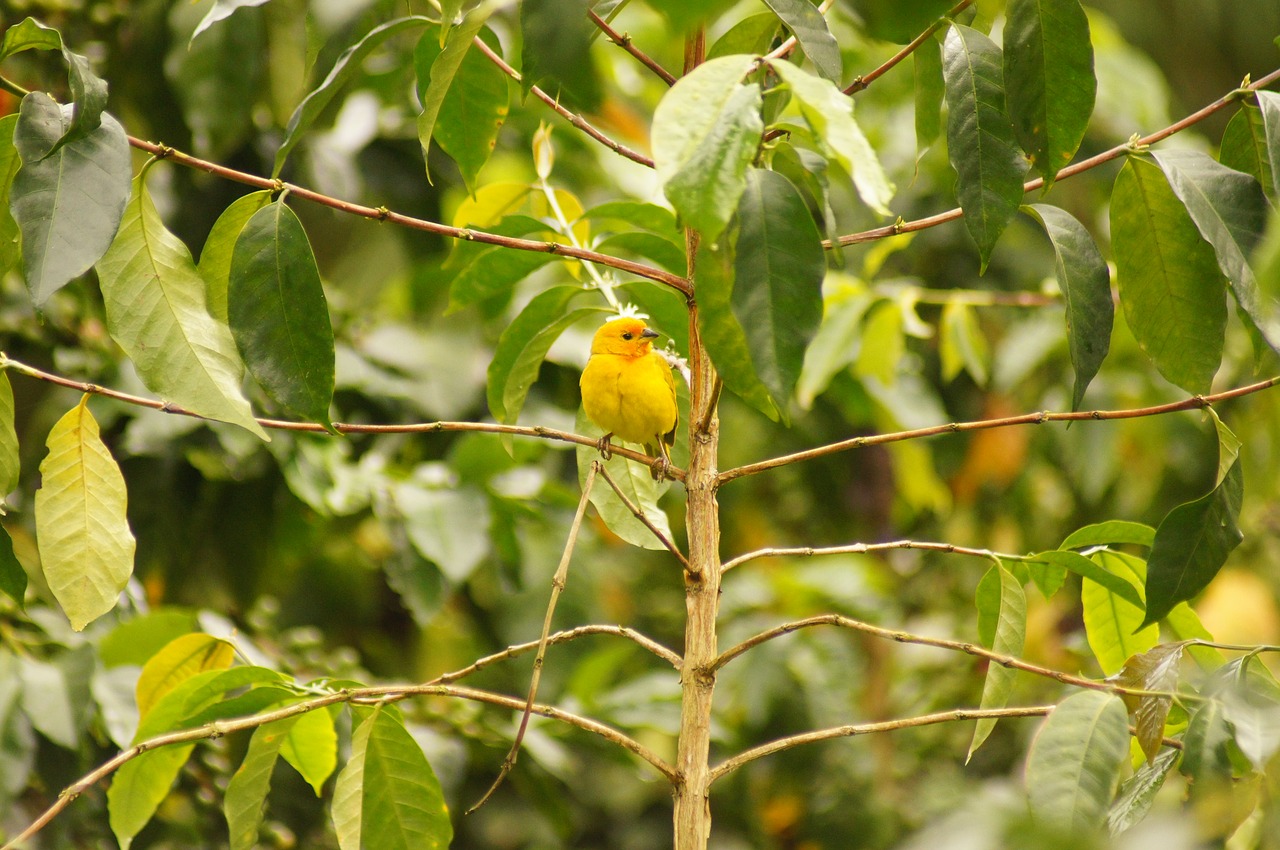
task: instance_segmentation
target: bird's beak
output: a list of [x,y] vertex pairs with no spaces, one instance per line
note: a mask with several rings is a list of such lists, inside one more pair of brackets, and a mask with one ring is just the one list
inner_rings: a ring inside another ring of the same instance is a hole
[[647,327],[641,331],[641,338],[656,338],[660,336],[659,334],[651,329]]

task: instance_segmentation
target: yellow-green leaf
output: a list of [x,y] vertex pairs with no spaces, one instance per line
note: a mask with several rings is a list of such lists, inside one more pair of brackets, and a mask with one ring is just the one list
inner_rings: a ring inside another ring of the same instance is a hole
[[234,648],[227,641],[202,633],[196,632],[182,635],[170,642],[144,665],[135,689],[137,706],[141,717],[145,717],[157,701],[183,681],[199,673],[230,667],[234,659]]

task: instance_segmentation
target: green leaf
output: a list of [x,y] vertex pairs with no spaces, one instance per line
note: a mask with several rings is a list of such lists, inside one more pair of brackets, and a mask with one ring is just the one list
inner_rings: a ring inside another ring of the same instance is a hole
[[530,388],[537,377],[548,350],[564,330],[588,314],[602,308],[579,308],[566,312],[570,301],[584,292],[579,286],[562,286],[551,288],[535,296],[505,330],[500,337],[487,373],[487,397],[490,410],[498,422],[516,423]]
[[521,50],[522,54],[521,79],[524,95],[528,94],[532,86],[537,85],[554,97],[566,98],[577,106],[589,110],[600,102],[599,77],[590,55],[590,45],[596,29],[586,14],[591,6],[590,0],[520,0]]
[[609,254],[635,255],[652,260],[670,272],[683,276],[687,270],[685,250],[664,237],[645,232],[614,233],[594,245],[595,250]]
[[285,137],[276,153],[272,176],[278,177],[288,155],[345,82],[358,72],[365,58],[387,40],[398,34],[435,23],[428,18],[419,16],[408,16],[395,19],[372,29],[363,38],[343,51],[321,84],[308,94],[295,110],[286,127]]
[[381,850],[432,850],[449,847],[453,834],[448,812],[439,783],[418,744],[391,711],[382,707],[370,709],[352,707],[353,720],[358,723],[352,736],[351,756],[339,775],[334,795],[333,818],[341,850],[359,850],[363,847],[375,847]]
[[127,138],[117,120],[105,113],[98,128],[50,153],[69,126],[71,107],[60,107],[41,91],[24,96],[13,139],[24,164],[14,177],[9,197],[10,210],[21,231],[24,274],[35,305],[42,306],[53,293],[97,262],[112,243],[129,197],[130,154]]
[[1046,191],[1052,185],[1057,172],[1071,161],[1083,138],[1093,108],[1097,85],[1093,68],[1093,53],[1088,20],[1078,0],[1010,0],[1006,10],[1006,22],[1003,34],[1003,72],[1014,133],[1035,170],[1044,177]]
[[1154,529],[1144,524],[1118,520],[1112,520],[1085,526],[1070,534],[1058,548],[1064,550],[1111,544],[1131,544],[1150,548],[1154,539]]
[[873,37],[898,43],[909,42],[944,15],[955,4],[950,0],[913,0],[907,3],[900,0],[850,0],[852,6],[864,23],[867,33]]
[[25,50],[35,49],[46,50],[61,50],[63,46],[62,38],[58,30],[44,25],[30,16],[7,28],[0,43],[0,61]]
[[[228,783],[224,798],[224,810],[229,830],[229,847],[233,850],[252,850],[259,845],[259,833],[262,822],[273,769],[279,757],[281,748],[299,718],[295,716],[266,724],[255,729],[242,762]],[[321,710],[312,714],[328,714]]]
[[33,18],[29,17],[5,31],[3,41],[0,45],[0,61],[7,57],[29,49],[60,50],[68,66],[68,80],[72,103],[71,108],[72,121],[48,152],[56,152],[64,145],[85,137],[100,126],[102,114],[107,102],[107,83],[92,73],[86,58],[68,49],[63,42],[59,31],[41,24]]
[[1165,616],[1177,603],[1189,600],[1202,591],[1217,574],[1229,554],[1244,538],[1237,525],[1243,494],[1243,473],[1238,458],[1210,493],[1174,508],[1162,521],[1157,529],[1149,559],[1146,586],[1147,610],[1143,625],[1154,623]]
[[174,608],[158,608],[123,622],[110,631],[99,643],[98,652],[103,665],[108,668],[124,665],[142,666],[175,638],[193,631],[197,628],[196,616],[192,610]]
[[689,226],[701,232],[704,240],[714,243],[727,225],[745,188],[747,168],[755,158],[763,131],[761,94],[758,84],[742,85],[741,80],[754,65],[754,56],[731,55],[706,62],[678,81],[664,96],[655,110],[651,133],[656,172],[667,197]]
[[824,392],[836,374],[845,369],[857,359],[861,342],[861,326],[867,312],[877,297],[863,288],[848,287],[825,299],[823,319],[813,339],[806,350],[804,364],[797,386],[797,402],[802,409],[809,409],[817,396]]
[[1213,249],[1202,237],[1158,166],[1131,156],[1116,177],[1111,199],[1110,220],[1120,299],[1128,324],[1140,346],[1166,379],[1191,393],[1206,393],[1220,362],[1225,333],[1226,307],[1222,273],[1218,269]]
[[[1026,634],[1027,614],[1025,593],[1021,584],[1000,562],[989,569],[977,587],[975,601],[978,613],[980,638],[985,646],[1000,654],[1017,657],[1022,653]],[[980,705],[982,710],[1006,707],[1016,676],[1015,671],[998,663],[988,663]],[[995,718],[978,719],[966,759],[967,762],[995,728]]]
[[1274,191],[1274,197],[1280,198],[1280,93],[1259,90],[1255,95],[1261,112],[1266,138],[1267,155],[1272,167],[1271,172],[1272,182],[1271,187]]
[[1120,834],[1143,820],[1149,811],[1168,774],[1178,762],[1179,750],[1169,748],[1148,764],[1145,764],[1120,786],[1117,796],[1108,813],[1107,824],[1109,833],[1114,836]]
[[1272,192],[1275,186],[1262,110],[1246,101],[1242,101],[1239,109],[1229,122],[1224,130],[1219,150],[1219,161],[1224,166],[1253,176],[1266,192]]
[[1075,375],[1072,410],[1078,410],[1085,391],[1108,354],[1114,319],[1114,307],[1107,264],[1088,232],[1073,216],[1058,207],[1036,203],[1022,208],[1040,223],[1049,237],[1055,250],[1057,278],[1067,304],[1066,318],[1070,357]]
[[707,61],[729,55],[737,54],[762,55],[768,51],[779,29],[779,17],[771,12],[764,12],[747,16],[733,25],[711,45],[706,54]]
[[840,83],[842,72],[842,59],[839,46],[830,32],[823,14],[808,0],[764,0],[769,7],[795,36],[805,54],[812,62],[822,76],[836,83]]
[[1234,739],[1240,750],[1259,773],[1265,771],[1274,754],[1280,749],[1280,695],[1277,695],[1275,681],[1256,655],[1250,655],[1240,660],[1237,675],[1233,676],[1228,687],[1221,695],[1224,716],[1234,729]]
[[[658,504],[658,499],[668,486],[667,482],[655,482],[647,468],[615,454],[609,461],[603,461],[595,447],[578,445],[576,451],[579,485],[583,486],[592,461],[601,461],[609,474],[625,495],[668,540],[673,539],[668,517]],[[643,548],[661,550],[665,547],[646,526],[631,511],[602,477],[597,477],[591,492],[590,499],[608,529],[626,542]],[[580,408],[575,421],[575,432],[584,436],[596,438],[602,437],[604,432],[590,420]]]
[[[500,295],[508,295],[515,284],[539,268],[556,260],[556,256],[550,253],[514,250],[501,247],[468,242],[457,246],[448,264],[458,263],[461,268],[450,283],[448,314]],[[523,214],[504,217],[499,225],[489,228],[491,232],[509,236],[526,237],[532,234],[547,234],[547,225]]]
[[422,36],[414,53],[419,98],[424,107],[416,125],[425,160],[433,136],[444,151],[457,163],[469,190],[475,193],[478,174],[489,158],[508,113],[508,83],[504,72],[477,51],[469,50],[475,36],[481,33],[495,50],[499,49],[496,38],[483,27],[490,6],[484,4],[468,12],[460,25],[450,29],[443,46],[430,30]]
[[967,372],[978,386],[984,386],[988,379],[990,354],[973,306],[961,300],[951,299],[944,305],[939,326],[940,339],[939,344],[943,380],[948,381],[954,380],[962,370]]
[[6,372],[0,370],[0,514],[4,513],[4,499],[18,487],[20,472],[19,444],[15,428],[15,408],[11,385]]
[[178,636],[147,661],[140,674],[135,688],[138,711],[141,719],[145,719],[152,708],[158,701],[184,681],[200,673],[229,668],[235,660],[235,649],[229,642],[203,633],[193,632]]
[[7,530],[0,526],[0,589],[16,603],[19,609],[25,609],[25,593],[28,583],[28,577],[25,570],[17,559],[13,549],[12,540]]
[[134,180],[134,195],[127,208],[116,239],[97,266],[111,335],[130,357],[145,385],[165,399],[205,417],[238,425],[267,440],[240,389],[244,369],[228,327],[210,316],[205,299],[205,284],[197,272],[185,245],[166,229],[145,189],[144,174]]
[[981,271],[985,271],[996,242],[1016,212],[1023,195],[1023,179],[1027,165],[1016,145],[1011,121],[1005,110],[1005,98],[1000,48],[977,30],[954,24],[945,38],[943,56],[946,102],[948,106],[947,135],[950,162],[957,175],[956,194],[969,232],[978,245],[981,261]]
[[[1145,607],[1140,598],[1137,603],[1090,579],[1084,579],[1081,590],[1081,603],[1087,640],[1104,675],[1112,675],[1123,669],[1127,659],[1153,648],[1159,640],[1159,630],[1156,626],[1141,627]],[[1095,553],[1087,560],[1094,563],[1108,575],[1120,580],[1129,589],[1141,585],[1146,576],[1144,562],[1132,556],[1104,550]]]
[[328,309],[318,269],[306,232],[294,212],[280,200],[256,212],[243,229],[234,247],[228,287],[228,316],[233,337],[249,371],[271,398],[293,413],[331,429],[329,411],[334,389],[335,351]]
[[1192,712],[1183,740],[1183,750],[1182,771],[1198,782],[1207,781],[1213,778],[1230,779],[1232,774],[1228,745],[1232,737],[1222,702],[1218,699],[1206,699]]
[[[1183,602],[1175,606],[1165,617],[1163,623],[1175,639],[1185,641],[1198,639],[1212,642],[1213,636],[1204,626],[1199,617],[1187,602]],[[1222,652],[1215,647],[1194,645],[1189,645],[1186,651],[1204,672],[1212,672],[1226,663],[1226,659]]]
[[769,390],[757,375],[746,335],[731,306],[734,283],[734,253],[732,243],[713,248],[705,239],[698,245],[696,287],[698,298],[698,324],[702,340],[726,387],[775,422],[787,414],[775,404]]
[[821,236],[798,190],[784,177],[772,171],[751,169],[738,209],[739,228],[731,300],[732,309],[744,333],[754,370],[766,387],[779,411],[787,410],[804,362],[805,349],[816,332],[822,318],[822,283],[826,268]]
[[1076,552],[1070,551],[1052,550],[1039,553],[1033,556],[1035,560],[1046,562],[1070,571],[1095,582],[1140,609],[1143,605],[1139,588],[1126,579]]
[[1054,709],[1033,740],[1027,759],[1026,782],[1032,814],[1050,828],[1065,829],[1070,836],[1097,831],[1102,826],[1119,780],[1120,771],[1128,752],[1128,724],[1123,702],[1115,696],[1095,691],[1082,691],[1067,698]]
[[40,466],[42,484],[35,497],[36,530],[42,570],[50,588],[77,632],[114,607],[133,570],[135,542],[126,517],[127,488],[116,462],[100,438],[98,425],[87,406],[88,394],[52,427],[47,440],[48,453]]
[[903,312],[900,305],[892,301],[882,300],[870,309],[862,329],[860,345],[855,364],[855,371],[859,376],[873,378],[886,387],[893,385],[898,374],[899,365],[906,351]]
[[36,730],[49,739],[65,749],[76,750],[81,746],[82,734],[89,720],[91,704],[90,682],[94,667],[94,658],[91,646],[83,646],[62,654],[52,661],[42,661],[27,657],[19,658],[19,675],[22,685],[21,699],[24,712]]
[[226,19],[239,9],[264,5],[270,0],[214,0],[214,4],[200,21],[188,42],[188,47],[202,33],[214,24]]
[[1256,180],[1220,164],[1207,155],[1196,151],[1168,150],[1151,153],[1176,196],[1181,200],[1200,234],[1213,247],[1219,269],[1226,278],[1238,304],[1273,349],[1280,350],[1280,329],[1274,308],[1261,297],[1255,275],[1248,260],[1265,230],[1270,205]]
[[21,258],[20,229],[10,210],[10,198],[13,181],[22,164],[18,151],[14,143],[14,134],[19,117],[16,113],[0,118],[0,277],[6,276],[10,270],[16,268]]
[[[1171,692],[1176,688],[1180,663],[1184,646],[1180,643],[1159,645],[1129,658],[1113,680],[1120,685],[1130,688],[1149,691]],[[1172,704],[1172,697],[1162,696],[1121,694],[1135,719],[1136,738],[1147,759],[1149,765],[1153,764],[1163,744],[1165,724]]]
[[213,318],[224,325],[228,322],[227,307],[229,282],[235,245],[246,224],[261,209],[271,203],[271,192],[265,190],[243,195],[226,208],[214,224],[207,237],[201,252],[197,269],[206,286],[206,294],[209,311]]
[[587,210],[582,217],[594,223],[597,230],[610,230],[609,223],[620,222],[628,225],[624,233],[636,228],[645,230],[671,240],[673,244],[683,245],[683,238],[674,215],[668,210],[655,204],[632,201],[614,201],[604,203]]
[[895,190],[885,175],[877,157],[853,116],[853,101],[828,80],[817,77],[783,60],[769,63],[783,82],[789,86],[803,117],[830,155],[848,171],[863,202],[882,215],[891,215],[888,205]]
[[471,488],[451,489],[441,486],[423,486],[414,481],[405,481],[394,489],[394,498],[411,543],[425,557],[436,563],[451,582],[460,583],[468,579],[491,550],[490,532],[491,516],[487,499],[483,493]]
[[333,716],[329,710],[320,709],[308,712],[295,718],[295,722],[288,730],[282,744],[280,753],[291,766],[311,785],[317,796],[321,796],[323,786],[336,768],[338,743]]
[[944,85],[941,44],[933,37],[923,41],[913,54],[914,82],[915,130],[917,151],[921,153],[936,141],[941,131],[941,109],[944,98]]

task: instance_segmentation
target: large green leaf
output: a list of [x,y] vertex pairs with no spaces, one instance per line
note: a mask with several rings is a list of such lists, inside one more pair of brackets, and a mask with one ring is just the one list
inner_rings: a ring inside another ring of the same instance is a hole
[[1015,142],[1012,124],[1006,111],[1000,48],[980,32],[958,24],[952,26],[945,39],[943,55],[946,102],[948,106],[947,134],[950,163],[957,174],[956,195],[965,217],[966,227],[978,246],[981,260],[981,270],[985,271],[996,242],[1016,212],[1023,195],[1023,179],[1027,165]]
[[20,471],[19,445],[15,427],[15,409],[12,391],[7,372],[0,371],[0,515],[4,512],[4,499],[18,487]]
[[822,317],[822,283],[826,268],[821,236],[799,192],[786,178],[772,171],[751,169],[738,209],[739,232],[737,237],[731,307],[744,332],[753,367],[780,411],[788,407],[804,362],[805,349],[816,332]]
[[877,157],[853,116],[853,101],[828,80],[816,77],[782,59],[769,64],[790,88],[802,115],[820,141],[830,153],[850,174],[861,199],[874,210],[883,215],[892,214],[887,206],[894,193],[894,188],[885,175]]
[[155,704],[184,681],[204,672],[229,668],[235,660],[235,649],[228,641],[200,632],[190,632],[176,637],[145,662],[135,687],[136,703],[141,719],[145,719]]
[[728,223],[746,186],[746,170],[755,157],[764,129],[760,113],[762,101],[758,84],[742,85],[742,79],[754,65],[754,56],[732,55],[705,62],[676,83],[662,98],[654,113],[651,136],[656,171],[667,197],[689,226],[701,232],[704,239],[714,243]]
[[215,222],[207,237],[201,251],[197,269],[206,286],[206,294],[209,311],[213,318],[223,324],[228,322],[227,309],[228,291],[233,255],[236,243],[245,226],[256,213],[271,202],[271,192],[265,190],[248,194],[239,198],[226,208]]
[[324,80],[303,99],[290,118],[286,128],[285,137],[275,156],[273,176],[278,176],[290,152],[333,98],[344,83],[359,71],[364,59],[383,43],[395,35],[435,23],[428,18],[419,16],[408,16],[393,20],[375,27],[357,42],[349,47],[341,54]]
[[[606,462],[594,447],[578,445],[576,450],[579,484],[583,485],[592,462],[599,460],[622,492],[669,541],[673,539],[668,517],[658,504],[658,500],[669,484],[654,481],[648,468],[615,454]],[[597,477],[589,498],[609,530],[630,544],[644,548],[659,550],[665,548],[649,528],[637,518],[602,477]],[[602,437],[604,432],[590,420],[580,407],[575,424],[575,432],[588,437]]]
[[390,708],[353,708],[352,715],[357,724],[353,733],[350,758],[339,775],[334,794],[333,819],[341,850],[359,850],[366,847],[382,850],[434,850],[448,847],[454,834],[439,783],[420,747]]
[[1265,131],[1268,158],[1272,166],[1271,173],[1275,198],[1280,199],[1280,93],[1268,91],[1259,91],[1255,93],[1262,115],[1262,119]]
[[64,132],[49,150],[51,154],[64,145],[87,136],[99,127],[108,97],[107,83],[93,73],[86,58],[68,49],[63,42],[59,31],[41,24],[33,18],[29,17],[7,29],[0,45],[0,61],[7,57],[29,49],[60,50],[68,67],[68,81],[71,97],[72,117]]
[[1140,346],[1164,377],[1193,394],[1207,392],[1221,359],[1226,319],[1225,283],[1212,247],[1205,241],[1158,166],[1132,156],[1116,177],[1111,199],[1110,220],[1120,299],[1128,324]]
[[1067,303],[1066,315],[1069,353],[1075,374],[1072,410],[1078,410],[1088,385],[1097,373],[1109,350],[1114,314],[1109,272],[1105,261],[1087,230],[1070,214],[1055,206],[1035,204],[1023,208],[1041,223],[1054,246],[1058,281]]
[[[1081,590],[1081,605],[1087,640],[1104,675],[1112,675],[1120,671],[1130,657],[1150,650],[1159,641],[1159,629],[1153,625],[1141,628],[1145,607],[1140,598],[1137,603],[1090,579],[1083,579]],[[1139,559],[1127,554],[1104,550],[1093,553],[1087,560],[1109,573],[1121,579],[1126,587],[1141,587],[1146,577],[1146,564]]]
[[1128,752],[1128,727],[1126,711],[1121,700],[1113,695],[1090,690],[1074,694],[1058,705],[1045,721],[1032,743],[1027,759],[1026,783],[1032,815],[1051,828],[1065,829],[1070,837],[1095,832],[1102,826],[1119,780],[1120,771]]
[[808,0],[764,0],[770,8],[795,36],[805,54],[812,62],[822,76],[831,81],[839,83],[842,72],[842,60],[839,46],[830,32],[825,19],[819,10]]
[[1224,130],[1219,150],[1219,161],[1224,166],[1253,176],[1267,193],[1273,192],[1275,186],[1262,109],[1245,100]]
[[1174,508],[1162,521],[1158,527],[1148,563],[1146,589],[1147,607],[1144,625],[1157,622],[1179,603],[1193,598],[1216,576],[1230,553],[1244,538],[1237,525],[1243,494],[1243,472],[1238,458],[1210,493]]
[[289,411],[330,428],[329,410],[334,390],[335,356],[334,343],[328,308],[316,262],[306,233],[295,213],[281,200],[256,212],[243,229],[234,247],[228,287],[228,316],[232,335],[250,373],[271,398]]
[[24,274],[35,305],[43,305],[49,296],[97,262],[111,245],[129,197],[130,158],[127,137],[117,120],[105,113],[98,128],[50,153],[70,126],[72,107],[58,105],[42,92],[34,92],[23,98],[13,140],[24,164],[15,176],[9,196],[10,211],[21,229]]
[[139,175],[115,241],[97,266],[111,335],[130,357],[145,385],[162,397],[205,417],[238,425],[267,440],[266,434],[255,420],[240,387],[244,369],[229,329],[210,315],[205,298],[205,284],[197,272],[186,246],[165,228],[145,188],[144,175]]
[[1044,177],[1046,189],[1051,186],[1058,171],[1069,163],[1082,140],[1093,108],[1097,85],[1093,69],[1093,53],[1088,20],[1078,0],[1009,0],[1003,37],[1004,78],[1015,135],[1036,171]]
[[851,5],[861,18],[868,33],[875,38],[901,43],[909,42],[946,13],[955,4],[950,0],[914,0],[907,2],[900,0],[850,0]]
[[135,542],[126,517],[127,491],[118,466],[100,437],[98,424],[88,409],[86,394],[79,404],[62,417],[50,431],[47,442],[48,452],[40,467],[42,484],[35,497],[37,539],[44,576],[75,630],[79,630],[114,607],[133,570]]
[[1274,308],[1262,298],[1249,258],[1263,235],[1270,206],[1257,181],[1248,175],[1232,170],[1199,151],[1169,150],[1151,153],[1176,196],[1181,200],[1200,234],[1213,248],[1218,264],[1241,308],[1273,348],[1280,346],[1280,328],[1276,321]]
[[281,747],[281,755],[311,786],[319,798],[323,786],[336,767],[338,743],[333,714],[328,710],[311,711],[297,717],[295,722],[289,729]]
[[418,119],[418,132],[425,158],[433,136],[444,151],[456,162],[469,189],[476,191],[478,174],[488,160],[508,113],[508,79],[501,69],[478,52],[468,50],[478,32],[495,51],[501,51],[496,36],[483,27],[489,6],[483,4],[468,13],[459,25],[450,29],[442,47],[432,31],[425,32],[414,53],[419,97],[424,107]]
[[553,96],[566,97],[578,107],[592,109],[600,101],[599,78],[590,55],[591,42],[596,30],[587,14],[592,0],[520,0],[521,80],[525,95],[536,84]]
[[[224,810],[229,830],[229,847],[233,850],[252,850],[259,845],[259,833],[272,774],[283,744],[300,717],[296,716],[266,724],[255,729],[242,762],[228,783],[224,798]],[[326,714],[321,710],[312,714]]]
[[[989,569],[977,587],[975,599],[979,622],[979,633],[983,644],[995,652],[1016,657],[1022,653],[1026,635],[1027,617],[1025,593],[1021,584],[1002,564],[997,563]],[[1016,671],[998,663],[988,663],[980,705],[981,710],[1005,708],[1012,692]],[[977,722],[967,758],[971,757],[987,738],[997,722],[994,718],[981,718]]]

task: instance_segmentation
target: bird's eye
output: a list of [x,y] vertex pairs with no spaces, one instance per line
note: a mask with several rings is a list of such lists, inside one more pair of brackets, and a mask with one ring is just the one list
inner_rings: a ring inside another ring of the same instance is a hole
[[625,332],[621,335],[623,339],[628,341],[633,339],[633,334],[630,332]]

